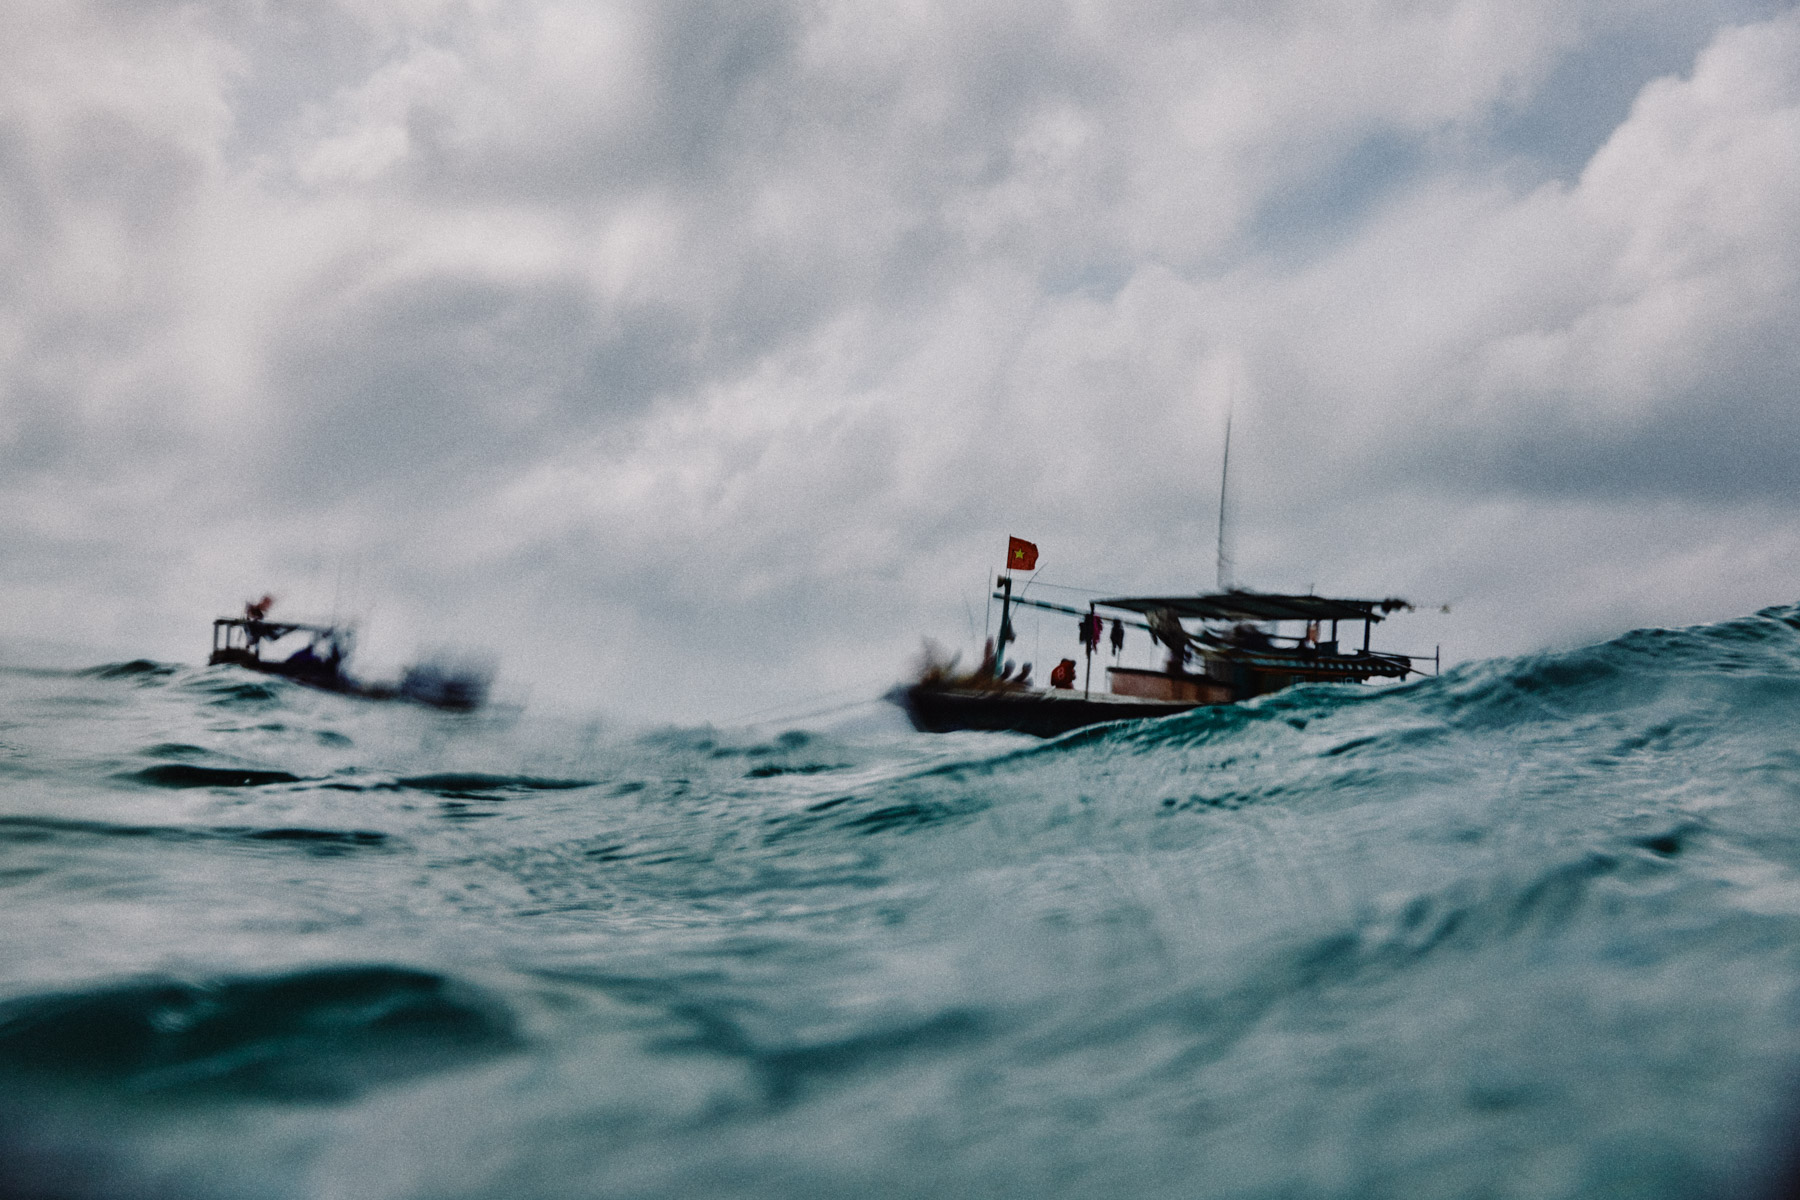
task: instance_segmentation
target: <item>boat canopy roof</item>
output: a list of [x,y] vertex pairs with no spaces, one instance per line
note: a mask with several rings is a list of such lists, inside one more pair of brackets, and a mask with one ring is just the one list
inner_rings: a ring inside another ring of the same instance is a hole
[[1147,614],[1164,608],[1185,619],[1238,621],[1323,620],[1353,620],[1378,622],[1390,613],[1412,607],[1406,601],[1393,598],[1378,600],[1340,599],[1309,595],[1291,595],[1233,591],[1219,594],[1161,597],[1123,597],[1096,601],[1099,606]]

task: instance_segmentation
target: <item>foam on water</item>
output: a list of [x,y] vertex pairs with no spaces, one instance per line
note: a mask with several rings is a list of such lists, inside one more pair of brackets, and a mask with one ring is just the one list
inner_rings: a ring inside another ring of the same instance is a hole
[[73,673],[0,671],[0,1191],[45,1197],[926,1196],[1779,1195],[1800,1078],[1800,610],[1785,607],[1712,627],[1642,631],[1578,651],[1472,665],[1398,688],[1301,688],[1246,705],[1080,731],[1064,738],[699,729],[627,735],[542,715],[486,719],[356,701],[238,672],[133,662]]

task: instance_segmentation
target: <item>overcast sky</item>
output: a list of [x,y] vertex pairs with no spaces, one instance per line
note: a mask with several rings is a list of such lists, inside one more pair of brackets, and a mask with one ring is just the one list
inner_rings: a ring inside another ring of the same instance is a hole
[[[354,612],[372,670],[439,642],[488,648],[535,706],[597,706],[626,720],[716,720],[828,693],[873,694],[900,676],[923,635],[972,648],[1009,533],[1042,547],[1040,582],[1123,592],[1212,588],[1220,442],[1231,404],[1234,581],[1257,588],[1413,598],[1434,609],[1397,622],[1389,642],[1466,659],[1740,614],[1800,598],[1800,12],[1761,0],[1144,0],[686,0],[562,3],[504,0],[9,0],[0,10],[0,654],[85,653],[202,661],[211,618],[268,589],[288,616]],[[1047,662],[1076,648],[1070,619],[1026,630]]]

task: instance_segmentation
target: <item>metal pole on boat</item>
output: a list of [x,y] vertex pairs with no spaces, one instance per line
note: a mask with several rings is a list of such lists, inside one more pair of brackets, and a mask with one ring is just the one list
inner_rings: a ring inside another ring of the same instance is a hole
[[1002,575],[998,581],[1003,591],[1003,603],[1000,630],[992,667],[993,676],[998,677],[1001,673],[1007,644],[1013,637],[1010,621],[1011,578],[1009,572]]
[[1097,640],[1097,616],[1094,603],[1090,603],[1089,614],[1083,626],[1083,642],[1085,650],[1086,664],[1084,679],[1084,700],[1088,699],[1091,691],[1091,668],[1094,645]]

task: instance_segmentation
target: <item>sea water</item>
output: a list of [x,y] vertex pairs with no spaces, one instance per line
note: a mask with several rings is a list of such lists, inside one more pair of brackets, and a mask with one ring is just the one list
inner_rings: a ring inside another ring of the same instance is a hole
[[1313,687],[1169,719],[1095,727],[1057,740],[812,725],[624,732],[539,712],[461,716],[331,695],[237,670],[134,662],[64,672],[0,670],[0,1195],[48,1200],[324,1197],[1705,1197],[1785,1195],[1800,1075],[1800,608],[1781,608],[1710,627],[1640,631],[1593,648],[1467,666],[1397,688]]

